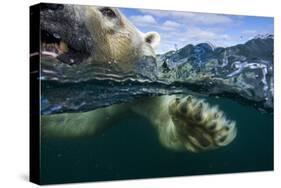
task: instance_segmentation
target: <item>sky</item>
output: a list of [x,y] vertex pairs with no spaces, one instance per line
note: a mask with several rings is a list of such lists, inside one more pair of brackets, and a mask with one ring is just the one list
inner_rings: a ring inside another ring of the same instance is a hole
[[188,44],[193,44],[195,45],[199,43],[206,42],[210,43],[216,47],[227,47],[243,43],[259,34],[273,34],[274,30],[273,25],[273,18],[269,17],[244,16],[238,15],[215,14],[190,12],[172,11],[151,10],[143,9],[134,9],[120,8],[121,12],[141,31],[145,33],[151,31],[155,31],[159,33],[161,37],[161,41],[156,53],[164,53],[168,51],[178,49]]

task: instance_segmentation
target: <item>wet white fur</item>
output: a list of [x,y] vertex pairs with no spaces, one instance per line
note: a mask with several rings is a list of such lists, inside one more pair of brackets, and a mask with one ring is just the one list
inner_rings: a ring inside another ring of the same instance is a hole
[[[122,104],[118,104],[88,112],[82,113],[75,113],[51,115],[42,117],[42,123],[41,128],[43,137],[70,138],[90,136],[94,136],[99,134],[105,129],[115,125],[123,119],[134,114],[146,118],[155,129],[161,143],[164,147],[174,150],[186,150],[195,152],[214,149],[225,146],[232,142],[236,135],[236,131],[235,122],[227,121],[222,113],[216,107],[210,108],[207,103],[203,103],[204,107],[202,108],[203,120],[201,121],[195,122],[195,126],[208,128],[213,121],[217,121],[217,129],[208,132],[202,132],[202,135],[206,136],[213,142],[207,147],[202,147],[198,142],[196,137],[192,137],[187,133],[178,131],[184,130],[183,124],[173,122],[171,110],[174,111],[179,111],[179,108],[170,104],[175,100],[176,96],[156,96],[137,100],[131,103]],[[187,104],[191,105],[189,115],[183,116],[180,117],[183,122],[196,115],[197,109],[195,108],[195,104]],[[222,143],[218,140],[223,136],[228,136]],[[229,127],[229,132],[222,131],[224,127]],[[218,113],[217,118],[214,118],[214,113]],[[193,98],[198,102],[204,102]]]
[[[155,56],[154,49],[158,46],[160,41],[160,37],[158,33],[154,32],[143,33],[136,28],[117,8],[111,8],[117,16],[113,18],[109,18],[103,15],[100,11],[101,7],[90,6],[86,6],[84,11],[85,22],[95,42],[98,46],[93,55],[94,60],[109,62],[113,60],[117,62],[120,67],[129,68],[140,58],[144,56]],[[148,36],[150,40],[147,43]]]

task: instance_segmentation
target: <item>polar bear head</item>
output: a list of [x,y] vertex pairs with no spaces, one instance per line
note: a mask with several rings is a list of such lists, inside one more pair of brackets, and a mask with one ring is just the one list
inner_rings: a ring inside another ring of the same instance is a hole
[[154,32],[142,33],[116,8],[89,6],[67,5],[43,4],[42,5],[40,14],[41,18],[40,26],[41,30],[41,42],[42,40],[41,54],[46,55],[50,55],[64,62],[72,64],[84,62],[86,59],[92,62],[113,62],[125,68],[134,65],[135,61],[144,56],[155,56],[155,50],[160,41],[160,37],[158,33]]
[[90,32],[92,37],[99,46],[96,53],[97,59],[101,59],[105,61],[112,61],[117,63],[126,64],[131,64],[135,62],[139,58],[143,56],[156,56],[154,51],[158,45],[160,41],[160,37],[158,33],[154,32],[143,33],[138,30],[117,8],[103,7],[97,7],[89,6],[86,10],[86,25]]

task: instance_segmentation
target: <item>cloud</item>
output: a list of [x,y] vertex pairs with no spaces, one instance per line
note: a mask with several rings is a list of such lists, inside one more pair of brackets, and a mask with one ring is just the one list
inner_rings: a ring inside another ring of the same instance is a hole
[[179,28],[179,27],[182,25],[178,23],[173,21],[167,20],[162,24],[161,28],[165,30],[171,30]]
[[154,24],[157,24],[157,22],[153,16],[149,15],[138,15],[136,16],[132,16],[129,18],[134,24],[142,26],[150,26]]
[[206,30],[201,29],[196,27],[192,27],[190,28],[189,28],[185,34],[186,34],[191,41],[196,41],[205,42],[207,41],[211,42],[212,41],[216,41],[229,38],[229,36],[225,34],[217,34],[217,33]]
[[147,27],[159,30],[173,30],[177,29],[183,25],[174,21],[168,20],[166,20],[162,23],[158,23],[155,18],[151,15],[145,14],[147,15],[138,15],[130,16],[129,19],[136,25],[142,27]]
[[242,40],[244,38],[248,39],[248,40],[254,37],[259,34],[259,32],[255,30],[245,30],[241,32],[240,39]]
[[231,17],[226,15],[217,14],[203,13],[185,12],[179,11],[170,11],[152,10],[139,10],[143,13],[146,13],[155,16],[168,18],[172,18],[176,20],[181,23],[187,24],[198,25],[209,25],[224,24],[228,24],[233,23],[233,21]]
[[259,33],[255,30],[245,30],[241,32],[241,34],[246,35],[251,35]]
[[175,50],[176,47],[181,48],[188,44],[193,44],[195,45],[199,43],[207,42],[212,44],[216,46],[221,46],[225,47],[230,45],[232,41],[232,39],[229,35],[225,34],[218,33],[210,31],[207,29],[202,29],[198,27],[188,27],[185,31],[180,31],[160,32],[161,39],[161,44],[158,50],[156,51],[159,53],[163,53],[171,50]]
[[186,19],[191,19],[193,23],[197,23],[205,25],[210,25],[225,24],[229,24],[233,22],[231,18],[227,16],[215,14],[203,14],[199,13],[201,14],[196,14],[190,15],[190,17]]

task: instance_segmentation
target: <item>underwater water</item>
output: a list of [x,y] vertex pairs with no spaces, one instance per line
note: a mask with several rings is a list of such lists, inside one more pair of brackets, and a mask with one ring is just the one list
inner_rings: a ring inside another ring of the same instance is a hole
[[43,184],[91,181],[112,180],[163,177],[207,174],[273,170],[273,113],[264,113],[251,106],[242,104],[226,98],[207,97],[207,101],[213,105],[218,105],[226,114],[228,118],[236,121],[238,132],[237,136],[231,144],[225,147],[216,150],[198,153],[184,152],[177,152],[164,148],[159,142],[155,131],[148,121],[137,116],[124,119],[113,127],[106,130],[100,135],[93,138],[84,138],[64,140],[62,139],[48,139],[42,138],[41,143],[41,176]]

